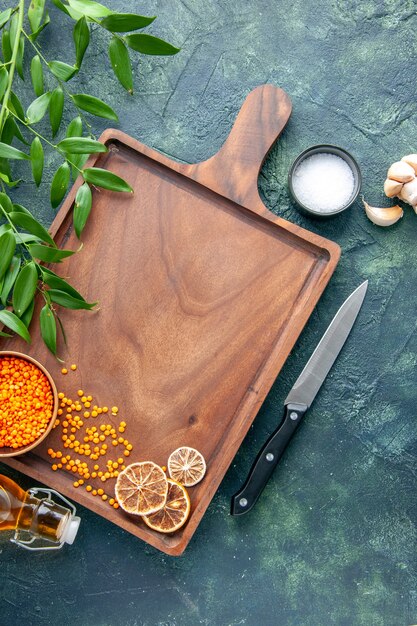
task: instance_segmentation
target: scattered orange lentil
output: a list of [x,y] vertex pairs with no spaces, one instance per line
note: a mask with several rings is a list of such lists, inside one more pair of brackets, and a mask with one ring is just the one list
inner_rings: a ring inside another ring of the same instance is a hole
[[66,368],[62,368],[61,371],[62,374],[65,375],[69,372],[68,371]]
[[77,365],[76,364],[72,364],[70,367],[71,370],[75,371],[77,369]]
[[46,376],[36,365],[25,359],[6,356],[0,358],[0,448],[9,447],[16,449],[34,442],[44,433],[52,417],[53,409],[53,393],[49,382]]
[[[68,408],[64,419],[61,424],[63,448],[70,448],[69,452],[73,457],[59,450],[48,449],[48,453],[51,459],[59,459],[61,463],[54,463],[53,467],[75,474],[73,482],[74,489],[83,485],[87,492],[94,496],[100,496],[103,501],[107,501],[115,508],[120,508],[116,500],[105,493],[104,489],[93,484],[84,485],[86,480],[92,479],[104,485],[107,480],[116,478],[119,474],[119,470],[125,469],[124,461],[121,450],[117,460],[113,458],[106,460],[104,466],[99,464],[99,460],[108,453],[111,448],[120,444],[125,448],[123,455],[128,457],[133,447],[122,435],[127,425],[124,420],[117,425],[103,423],[96,426],[89,426],[81,430],[84,425],[83,419],[96,418],[109,412],[109,408],[105,406],[101,407],[97,404],[93,404],[93,397],[84,393],[83,389],[77,389],[75,401],[60,391],[59,397],[62,407]],[[111,409],[112,414],[116,415],[120,409],[114,405]],[[110,448],[106,441],[113,443]],[[92,407],[90,411],[84,410]],[[82,458],[88,460],[82,462]]]

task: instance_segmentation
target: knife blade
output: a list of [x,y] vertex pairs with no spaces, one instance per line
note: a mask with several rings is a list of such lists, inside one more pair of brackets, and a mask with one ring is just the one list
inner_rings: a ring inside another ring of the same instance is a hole
[[231,514],[235,516],[243,515],[253,508],[303,417],[313,401],[341,350],[351,330],[363,303],[369,281],[365,281],[348,297],[339,309],[301,373],[286,398],[284,404],[284,416],[279,426],[268,439],[259,452],[243,486],[232,498],[231,505]]

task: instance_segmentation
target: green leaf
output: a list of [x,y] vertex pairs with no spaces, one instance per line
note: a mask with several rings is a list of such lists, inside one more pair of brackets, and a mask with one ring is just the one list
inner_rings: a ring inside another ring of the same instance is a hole
[[115,13],[100,21],[101,26],[112,32],[129,32],[134,30],[141,29],[151,24],[156,18],[156,16],[149,17],[136,14],[119,14]]
[[34,100],[29,106],[26,112],[26,118],[29,124],[34,124],[40,121],[44,116],[46,112],[50,102],[51,94],[50,92],[46,92]]
[[32,142],[30,152],[33,178],[37,187],[41,184],[44,163],[44,153],[41,141],[36,135]]
[[77,191],[74,208],[73,217],[74,228],[77,236],[79,239],[84,228],[91,210],[92,204],[92,194],[88,183],[84,183]]
[[15,314],[7,310],[0,310],[0,322],[4,324],[6,327],[15,332],[23,338],[27,343],[31,343],[31,338],[26,326],[24,324]]
[[18,35],[18,20],[19,22],[18,13],[14,12],[10,21],[10,29],[9,27],[10,35],[10,45],[13,51],[13,49],[16,38]]
[[15,238],[12,232],[8,231],[0,236],[0,279],[2,278],[8,269],[13,257],[14,251],[15,253],[16,243]]
[[11,59],[12,55],[12,49],[10,41],[10,34],[9,30],[4,29],[6,30],[3,30],[2,39],[2,50],[4,63],[8,63]]
[[75,46],[76,56],[76,65],[79,69],[81,67],[82,61],[86,50],[89,44],[90,39],[90,35],[89,28],[87,24],[86,18],[84,16],[79,20],[78,20],[74,27],[73,33],[73,37]]
[[56,353],[56,338],[57,334],[56,321],[53,312],[49,304],[45,304],[40,313],[40,332],[45,344],[51,352],[55,355]]
[[10,183],[7,181],[10,181],[12,177],[11,168],[10,170],[10,165],[7,159],[1,158],[0,159],[0,178],[10,186],[14,186],[16,183]]
[[8,338],[12,337],[12,335],[3,331],[0,331],[0,337],[3,337]]
[[76,67],[72,66],[60,61],[52,61],[47,64],[52,73],[60,80],[65,82],[71,79],[78,70]]
[[89,157],[89,154],[68,154],[67,157],[71,162],[72,174],[74,181],[78,176],[79,170],[82,169]]
[[44,23],[40,25],[38,29],[29,36],[29,39],[33,42],[36,40],[39,35],[43,30],[50,22],[50,18],[47,12],[46,14]]
[[66,308],[75,310],[80,309],[91,310],[98,303],[89,303],[82,299],[75,298],[67,293],[63,291],[55,289],[50,289],[48,293],[51,299],[51,301],[57,304]]
[[49,286],[49,287],[54,288],[67,293],[77,299],[85,301],[83,297],[79,292],[63,279],[48,268],[45,267],[41,267],[42,277],[43,282]]
[[124,43],[118,37],[113,37],[109,45],[109,55],[112,67],[115,74],[121,84],[129,93],[133,93],[133,80],[131,63],[128,51]]
[[31,158],[27,154],[17,149],[2,142],[0,142],[0,157],[8,159],[24,159],[28,160]]
[[39,260],[50,263],[60,263],[63,259],[73,255],[76,251],[67,250],[63,250],[46,246],[39,244],[29,244],[28,246],[31,256]]
[[62,0],[52,0],[53,3],[56,7],[67,15],[70,16],[70,13],[67,6],[60,1]]
[[108,151],[108,148],[102,143],[93,139],[80,137],[74,138],[68,138],[64,139],[57,144],[57,147],[67,153],[80,154],[103,153]]
[[35,305],[35,299],[33,299],[26,309],[25,311],[20,318],[24,325],[28,328],[32,319]]
[[0,28],[2,28],[7,22],[10,18],[12,12],[11,7],[0,13]]
[[23,67],[23,61],[24,53],[25,41],[23,35],[21,35],[19,41],[18,50],[16,58],[16,68],[19,75],[22,80],[24,80]]
[[128,46],[134,50],[149,55],[172,55],[177,54],[180,50],[167,42],[151,35],[145,34],[133,34],[127,36],[124,38]]
[[14,203],[13,206],[13,211],[23,213],[27,215],[32,216],[32,215],[28,209],[21,205],[16,203]]
[[99,117],[113,120],[118,121],[118,117],[112,108],[101,100],[93,96],[85,94],[77,94],[72,96],[73,101],[79,108]]
[[8,213],[14,212],[13,211],[13,204],[10,198],[4,192],[0,192],[0,204],[4,210]]
[[22,106],[19,99],[13,91],[11,91],[9,101],[9,108],[11,108],[18,117],[20,120],[24,121],[25,116],[23,107]]
[[79,12],[72,9],[68,5],[64,5],[61,1],[62,0],[52,0],[53,4],[60,10],[71,17],[72,19],[76,20],[76,21],[82,17],[83,16]]
[[70,180],[70,167],[68,163],[64,162],[58,169],[55,174],[52,181],[50,195],[51,207],[56,208],[60,204],[66,193]]
[[62,322],[59,316],[56,313],[56,320],[58,321],[61,332],[65,346],[67,346],[67,339],[64,327]]
[[17,256],[13,256],[9,267],[5,275],[5,278],[0,297],[3,306],[7,306],[8,298],[11,290],[15,282],[20,269],[21,259]]
[[129,184],[117,175],[107,170],[100,168],[87,168],[81,172],[86,183],[87,182],[100,187],[114,191],[125,192],[129,192],[133,193],[133,190]]
[[39,56],[35,55],[32,59],[31,64],[31,79],[35,94],[37,97],[41,96],[44,92],[44,84],[43,69],[41,61]]
[[[10,124],[13,134],[16,137],[23,143],[26,145],[29,145],[29,142],[24,138],[20,129],[16,121],[13,117],[9,117],[7,121],[5,122],[10,123]],[[9,143],[6,140],[5,143]]]
[[12,142],[15,134],[14,129],[12,123],[15,119],[11,116],[8,116],[5,121],[3,128],[3,130],[1,136],[1,141],[6,144],[10,146]]
[[15,238],[17,244],[25,243],[40,242],[41,240],[37,237],[28,233],[14,233]]
[[106,7],[98,3],[91,0],[68,0],[69,5],[74,9],[80,13],[89,17],[98,18],[105,17],[112,14],[112,11]]
[[81,137],[82,133],[82,122],[81,117],[78,116],[72,120],[69,124],[67,128],[66,135],[66,137]]
[[12,230],[10,225],[9,223],[5,223],[0,226],[0,236],[4,234],[6,232],[8,232]]
[[45,0],[31,0],[27,13],[32,33],[38,30],[42,20],[45,4]]
[[[71,163],[72,175],[74,179],[78,176],[78,172],[77,168],[82,168],[85,162],[84,158],[88,158],[88,154],[84,156],[79,154],[67,154],[67,157]],[[81,137],[83,128],[82,127],[82,119],[78,116],[71,121],[67,128],[66,135],[67,138],[72,137]]]
[[64,95],[63,91],[59,85],[57,88],[53,90],[51,96],[49,112],[52,132],[53,138],[57,133],[60,126],[63,112],[64,104]]
[[32,216],[22,212],[14,211],[9,214],[10,218],[14,224],[21,227],[32,234],[38,237],[43,241],[55,247],[57,246],[54,241],[46,229]]
[[22,315],[33,299],[35,294],[38,281],[38,274],[35,262],[31,261],[21,268],[16,280],[13,292],[12,302],[14,311],[19,317]]
[[0,101],[3,97],[4,93],[5,93],[8,81],[8,77],[9,77],[7,69],[4,66],[0,68]]
[[0,180],[1,180],[6,183],[7,186],[9,187],[13,187],[19,184],[20,180],[16,181],[11,181],[9,176],[0,171]]

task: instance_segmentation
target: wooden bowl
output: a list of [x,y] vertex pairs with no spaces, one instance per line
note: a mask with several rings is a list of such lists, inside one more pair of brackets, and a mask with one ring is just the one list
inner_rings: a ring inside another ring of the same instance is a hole
[[33,358],[22,353],[11,351],[0,351],[0,358],[2,357],[9,356],[23,359],[32,363],[45,374],[50,384],[53,395],[53,403],[52,416],[45,432],[37,439],[32,443],[17,449],[9,447],[4,447],[0,448],[0,459],[21,455],[33,449],[41,443],[48,435],[53,427],[57,416],[58,406],[58,396],[56,386],[50,374],[43,365]]

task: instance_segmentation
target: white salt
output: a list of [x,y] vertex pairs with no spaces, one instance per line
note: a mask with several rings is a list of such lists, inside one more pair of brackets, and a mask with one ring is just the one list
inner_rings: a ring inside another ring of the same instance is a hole
[[316,153],[302,161],[295,170],[292,180],[293,189],[296,196],[305,206],[317,212],[324,213],[330,213],[338,210],[347,204],[353,195],[355,182],[352,170],[345,160],[340,157],[330,153]]

